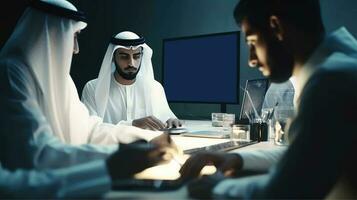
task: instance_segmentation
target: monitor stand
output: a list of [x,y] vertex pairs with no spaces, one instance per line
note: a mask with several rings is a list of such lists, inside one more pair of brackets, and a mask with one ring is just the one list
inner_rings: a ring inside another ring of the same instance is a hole
[[227,109],[227,104],[223,103],[221,105],[221,113],[226,113]]

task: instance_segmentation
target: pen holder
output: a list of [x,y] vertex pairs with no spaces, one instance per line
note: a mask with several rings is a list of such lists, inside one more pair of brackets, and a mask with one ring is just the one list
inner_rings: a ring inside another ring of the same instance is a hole
[[259,141],[257,142],[263,141],[267,141],[268,139],[268,124],[265,122],[254,122],[250,124],[250,139],[253,141]]

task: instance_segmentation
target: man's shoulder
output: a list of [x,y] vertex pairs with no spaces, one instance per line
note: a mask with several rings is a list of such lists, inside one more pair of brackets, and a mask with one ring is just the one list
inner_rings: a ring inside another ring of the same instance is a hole
[[5,59],[1,59],[0,62],[0,68],[1,74],[5,74],[7,76],[14,76],[11,78],[22,79],[28,79],[25,77],[32,77],[32,74],[30,68],[24,63],[16,59],[12,59],[9,58]]
[[162,84],[156,80],[154,79],[138,79],[137,83],[139,83],[141,85],[145,85],[146,87],[157,88],[163,88]]
[[163,88],[162,84],[156,80],[153,80],[152,84],[153,86]]
[[[340,68],[320,69],[311,77],[310,81],[317,84],[322,87],[327,87],[331,88],[338,87],[357,87],[357,66],[353,68],[346,66],[341,66]],[[315,89],[322,89],[319,87]]]
[[308,87],[312,90],[322,90],[324,87],[330,91],[338,90],[342,90],[350,88],[357,88],[357,59],[350,56],[340,54],[336,54],[329,57],[325,63],[315,72],[308,82],[316,87]]
[[96,78],[97,79],[93,79],[89,81],[86,83],[84,88],[91,89],[95,88],[96,84],[98,79]]
[[355,76],[357,72],[357,57],[348,55],[341,53],[337,52],[333,54],[323,63],[323,64],[321,68],[320,68],[318,72],[323,75],[327,75],[332,73],[337,75],[339,74],[343,74],[346,76]]
[[162,84],[156,80],[154,80],[152,84],[154,88],[156,88],[157,91],[160,91],[165,93],[165,90]]
[[162,86],[162,84],[158,81],[154,79],[153,81],[153,85],[154,84]]
[[16,59],[13,59],[8,58],[4,59],[1,59],[0,62],[0,66],[1,70],[5,70],[18,71],[28,71],[28,67],[22,62]]
[[30,67],[20,60],[14,59],[4,59],[0,60],[0,84],[2,89],[6,88],[5,90],[11,89],[9,90],[14,91],[21,91],[21,93],[26,93],[33,89],[33,88],[38,87],[38,83],[33,72]]
[[[334,87],[342,85],[344,88],[347,84],[352,85],[356,84],[357,76],[357,59],[353,56],[345,54],[341,52],[335,52],[326,58],[324,62],[320,64],[320,66],[309,79],[308,83],[313,83],[314,85],[318,84],[320,86],[314,89],[318,90],[322,87]],[[314,88],[309,88],[312,89]]]

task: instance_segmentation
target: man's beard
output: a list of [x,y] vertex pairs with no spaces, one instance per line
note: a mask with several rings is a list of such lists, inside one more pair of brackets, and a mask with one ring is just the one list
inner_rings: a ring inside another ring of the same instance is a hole
[[267,63],[269,67],[270,73],[269,78],[272,82],[276,82],[279,83],[287,81],[292,75],[294,63],[293,55],[292,55],[291,51],[290,51],[286,49],[281,41],[278,41],[275,37],[269,39],[271,40],[267,40],[267,59],[268,59]]
[[140,70],[141,66],[141,63],[138,69],[134,72],[124,72],[124,70],[127,70],[133,68],[137,69],[135,67],[129,66],[127,67],[123,70],[118,66],[116,62],[114,62],[116,67],[116,70],[121,77],[127,80],[133,80],[135,79],[137,75]]

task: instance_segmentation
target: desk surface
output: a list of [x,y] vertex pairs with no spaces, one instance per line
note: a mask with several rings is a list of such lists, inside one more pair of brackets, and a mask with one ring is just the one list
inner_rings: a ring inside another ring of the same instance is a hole
[[[157,192],[137,191],[112,191],[107,194],[104,198],[111,199],[189,199],[186,187],[183,187],[179,189],[174,191]],[[147,169],[142,173],[137,176],[143,178],[155,178],[161,177],[161,179],[176,179],[180,176],[179,172],[180,166],[177,162],[177,160],[182,163],[183,163],[186,158],[176,158],[176,161],[171,161],[170,163],[162,165]],[[173,136],[173,139],[178,146],[183,150],[193,148],[205,146],[219,143],[230,140],[228,139],[221,139],[201,138],[189,137],[177,136]],[[220,127],[212,127],[210,121],[201,121],[185,120],[184,123],[186,127],[190,130],[212,130],[223,129]],[[273,143],[269,142],[261,142],[256,144],[233,150],[232,152],[238,152],[242,150],[252,150],[272,148],[276,147]]]

